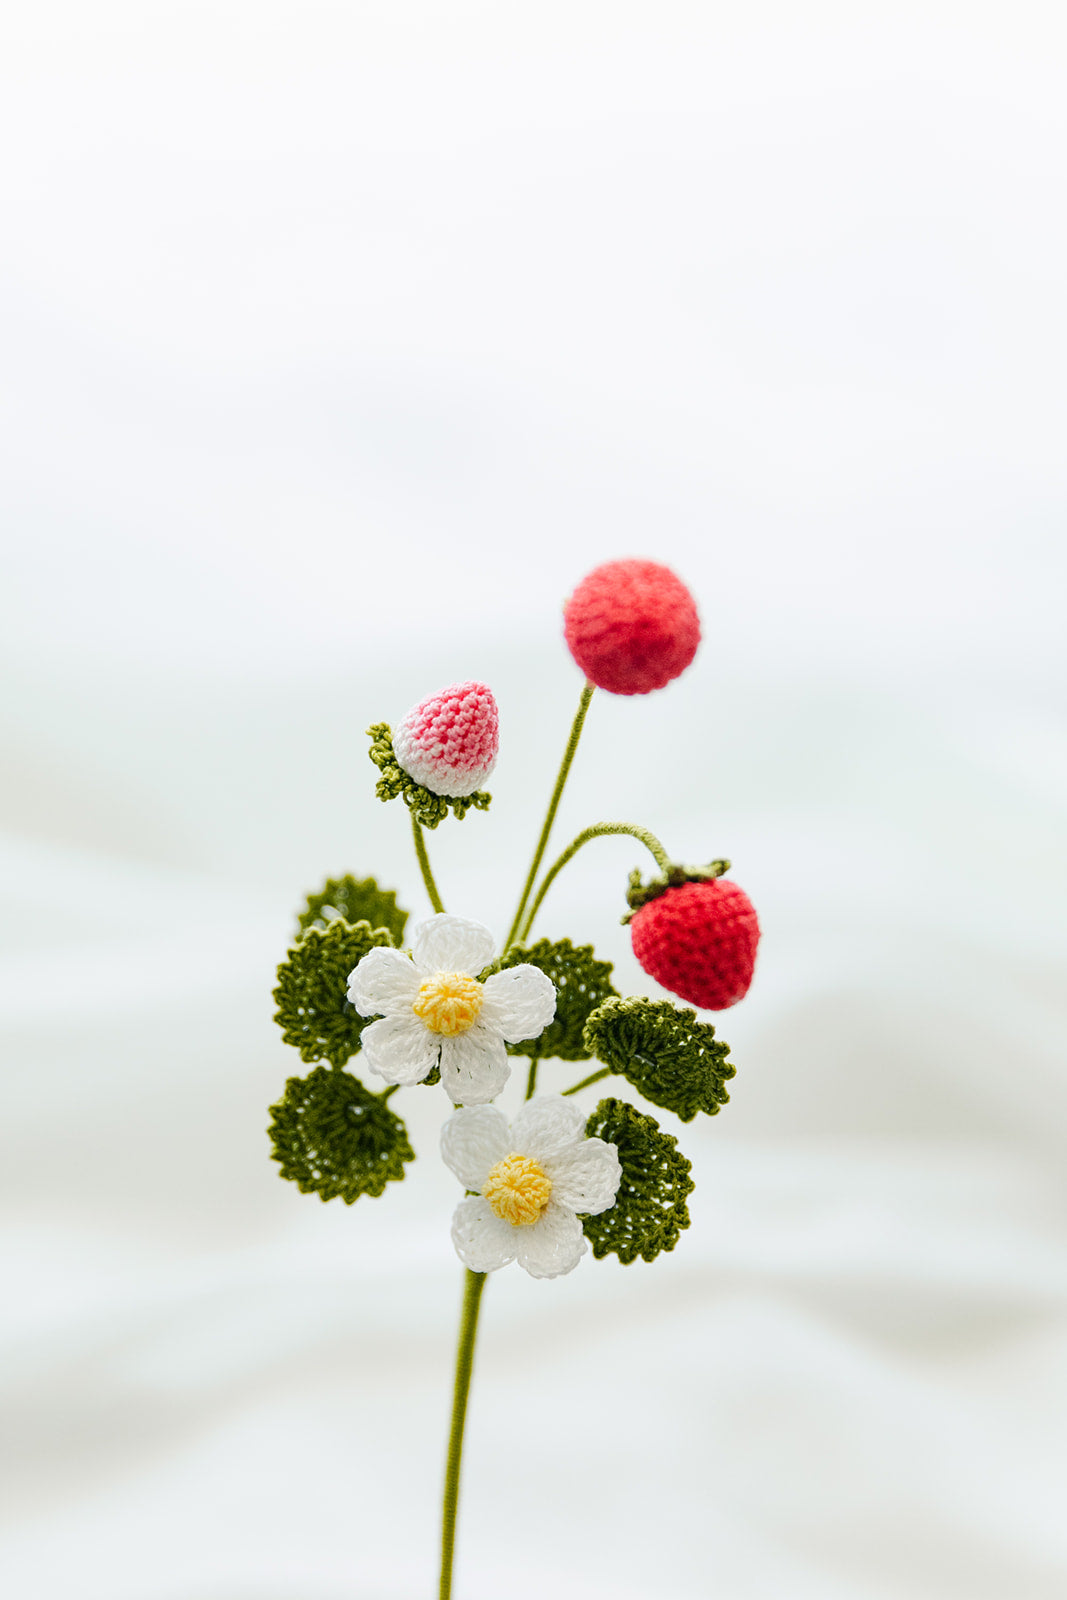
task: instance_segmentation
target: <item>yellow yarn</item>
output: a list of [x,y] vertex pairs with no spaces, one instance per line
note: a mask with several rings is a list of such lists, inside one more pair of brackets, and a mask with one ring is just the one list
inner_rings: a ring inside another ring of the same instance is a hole
[[488,1174],[483,1193],[495,1215],[514,1226],[525,1226],[537,1222],[545,1210],[552,1192],[552,1183],[539,1164],[532,1158],[513,1153],[495,1164]]
[[464,973],[438,973],[421,984],[412,1009],[430,1031],[447,1036],[456,1036],[469,1030],[477,1020],[481,1011],[484,997],[482,985]]

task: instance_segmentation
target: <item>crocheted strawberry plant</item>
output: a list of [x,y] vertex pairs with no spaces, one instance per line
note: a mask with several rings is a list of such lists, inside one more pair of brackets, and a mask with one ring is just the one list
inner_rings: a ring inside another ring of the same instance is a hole
[[[619,695],[647,694],[666,685],[693,661],[701,634],[694,597],[670,570],[652,561],[607,562],[581,581],[563,608],[565,641],[586,679],[544,821],[509,930],[501,942],[479,922],[446,912],[430,863],[424,831],[491,804],[483,787],[499,755],[499,717],[492,691],[479,681],[460,682],[425,698],[392,726],[380,721],[369,729],[379,799],[402,799],[409,815],[416,860],[433,912],[407,935],[408,914],[375,878],[343,874],[307,897],[274,991],[281,1034],[313,1070],[290,1079],[271,1113],[272,1154],[283,1176],[323,1201],[380,1197],[416,1157],[391,1098],[406,1088],[440,1087],[445,1103],[440,1155],[462,1187],[451,1223],[452,1243],[466,1272],[443,1506],[440,1600],[451,1595],[455,1526],[468,1389],[482,1294],[488,1275],[513,1262],[535,1279],[571,1273],[585,1255],[648,1262],[673,1249],[690,1222],[691,1169],[673,1134],[628,1100],[607,1097],[588,1110],[578,1097],[609,1075],[681,1122],[719,1114],[735,1069],[713,1025],[668,999],[620,995],[612,983],[612,965],[567,939],[530,941],[537,914],[556,877],[586,844],[605,835],[629,835],[651,853],[658,870],[646,883],[635,869],[625,894],[632,946],[640,966],[664,989],[704,1011],[736,1005],[751,984],[759,936],[757,913],[720,858],[701,868],[674,863],[649,829],[630,823],[594,823],[577,835],[545,872],[541,866],[595,688]],[[525,1057],[525,1095],[511,1118],[495,1103]],[[593,1071],[560,1089],[555,1063],[591,1062]],[[554,1075],[548,1093],[537,1079],[546,1069]]]

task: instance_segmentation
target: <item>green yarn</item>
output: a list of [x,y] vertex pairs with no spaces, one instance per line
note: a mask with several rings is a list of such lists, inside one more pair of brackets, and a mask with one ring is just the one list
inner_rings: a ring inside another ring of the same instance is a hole
[[350,924],[366,921],[374,928],[388,928],[396,947],[401,946],[409,913],[396,905],[395,891],[381,889],[373,877],[361,880],[347,874],[337,879],[327,879],[321,891],[308,895],[305,908],[298,918],[299,933],[303,933],[312,928],[325,929],[331,921],[341,919]]
[[404,1165],[415,1158],[403,1121],[390,1111],[386,1103],[389,1092],[374,1094],[350,1073],[319,1066],[304,1078],[289,1078],[283,1098],[270,1108],[272,1158],[279,1163],[281,1176],[296,1183],[302,1193],[317,1192],[324,1202],[340,1196],[349,1206],[362,1195],[381,1196],[387,1182],[404,1179]]
[[582,1227],[597,1259],[614,1252],[623,1264],[631,1264],[639,1255],[649,1263],[661,1252],[674,1250],[680,1231],[691,1224],[686,1199],[694,1188],[689,1160],[677,1149],[677,1140],[660,1129],[654,1118],[615,1098],[602,1100],[586,1122],[587,1137],[598,1137],[616,1146],[623,1172],[615,1204],[608,1212],[582,1218]]
[[394,944],[388,927],[373,928],[365,919],[352,924],[336,918],[323,928],[309,927],[278,968],[278,985],[272,993],[278,1007],[274,1020],[282,1027],[284,1041],[298,1049],[304,1062],[329,1061],[333,1067],[341,1067],[360,1047],[361,1034],[368,1021],[357,1012],[346,997],[348,979],[354,967],[372,948]]
[[646,903],[663,895],[668,889],[680,886],[688,882],[706,882],[723,875],[730,869],[731,861],[723,859],[718,859],[702,867],[671,866],[670,870],[650,879],[647,884],[643,884],[639,870],[635,869],[630,873],[626,897],[630,911],[620,919],[623,925],[629,924],[634,912]]
[[605,1001],[619,993],[611,983],[612,963],[596,960],[592,945],[575,947],[569,939],[555,941],[541,940],[528,948],[514,944],[500,963],[504,970],[527,962],[545,973],[556,988],[557,997],[555,1018],[538,1038],[507,1045],[509,1053],[538,1059],[551,1058],[573,1061],[587,1060],[592,1052],[583,1041],[583,1029],[591,1013]]
[[633,997],[609,999],[591,1014],[583,1032],[587,1051],[616,1073],[623,1075],[649,1102],[674,1112],[682,1121],[691,1121],[699,1110],[714,1116],[729,1099],[724,1084],[735,1075],[736,1068],[727,1060],[729,1045],[716,1039],[713,1024],[697,1023],[695,1010],[677,1007],[668,1001]]
[[435,829],[451,810],[460,821],[471,808],[487,810],[492,797],[487,791],[478,791],[466,796],[449,797],[437,794],[415,781],[400,765],[395,756],[390,725],[383,722],[366,729],[371,739],[370,758],[379,768],[382,775],[375,786],[378,799],[387,801],[401,795],[417,821],[426,828]]

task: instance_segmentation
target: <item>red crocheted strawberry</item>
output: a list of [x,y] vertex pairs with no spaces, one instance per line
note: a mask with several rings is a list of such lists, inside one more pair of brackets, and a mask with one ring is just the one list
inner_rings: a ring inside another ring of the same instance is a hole
[[662,687],[682,672],[693,659],[700,640],[700,625],[695,603],[687,587],[666,567],[648,560],[623,560],[603,564],[588,575],[565,603],[565,638],[573,657],[592,683],[610,692],[624,695],[643,694]]
[[755,909],[744,891],[734,882],[717,876],[709,881],[685,881],[665,888],[639,905],[630,922],[633,951],[642,968],[665,988],[698,1008],[724,1010],[743,998],[751,984],[760,932]]

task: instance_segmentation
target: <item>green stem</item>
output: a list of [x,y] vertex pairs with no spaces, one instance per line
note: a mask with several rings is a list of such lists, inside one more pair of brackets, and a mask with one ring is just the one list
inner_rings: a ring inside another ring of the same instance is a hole
[[533,1097],[536,1087],[538,1067],[540,1058],[535,1056],[531,1060],[528,1074],[525,1098],[527,1101]]
[[594,692],[594,685],[588,681],[583,688],[578,707],[535,852],[514,919],[503,947],[505,953],[515,941],[536,876],[545,852],[560,800],[578,744],[587,712]]
[[467,1270],[456,1360],[454,1394],[443,1500],[442,1527],[442,1552],[439,1600],[451,1600],[456,1520],[465,1424],[481,1296],[488,1275]]
[[586,829],[576,837],[549,870],[541,884],[522,929],[521,938],[525,940],[530,932],[537,913],[554,879],[582,846],[594,838],[613,835],[627,835],[637,838],[650,852],[663,873],[668,873],[673,865],[660,841],[650,831],[639,826],[625,823],[599,823]]
[[435,882],[429,860],[422,827],[413,812],[411,818],[414,845],[423,880],[434,911],[440,913],[445,910]]
[[603,1068],[586,1077],[562,1092],[565,1095],[571,1095],[611,1074],[611,1068]]

